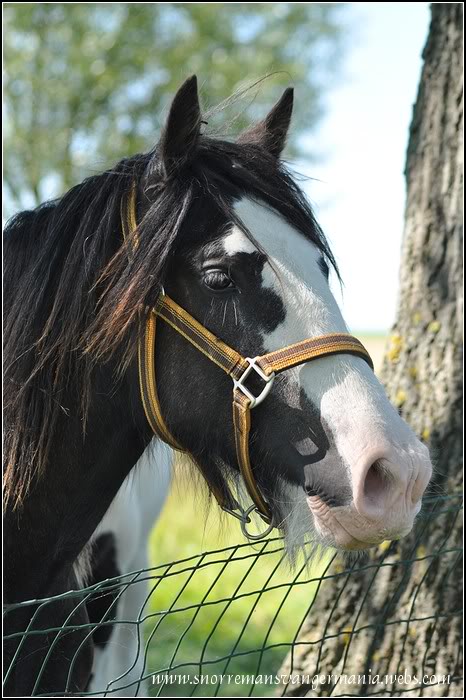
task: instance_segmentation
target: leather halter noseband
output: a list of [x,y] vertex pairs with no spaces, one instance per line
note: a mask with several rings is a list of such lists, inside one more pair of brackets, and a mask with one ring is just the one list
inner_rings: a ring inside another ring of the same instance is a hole
[[[232,406],[235,443],[239,470],[253,504],[245,512],[230,496],[230,502],[219,489],[211,489],[221,508],[239,519],[244,534],[251,539],[259,539],[269,533],[276,525],[269,505],[258,487],[250,461],[249,438],[251,423],[251,410],[264,400],[272,387],[276,375],[286,370],[318,358],[338,354],[351,354],[361,357],[373,369],[371,357],[360,341],[350,334],[334,333],[318,336],[254,358],[244,357],[213,334],[162,291],[147,320],[143,336],[139,341],[138,355],[140,392],[145,414],[152,431],[163,441],[178,451],[185,451],[171,434],[163,418],[156,386],[155,363],[155,344],[157,320],[161,319],[231,377],[233,384]],[[125,237],[136,229],[135,203],[134,188],[128,202],[127,217],[121,216]],[[267,529],[259,535],[252,534],[246,529],[253,511],[257,512],[267,524]],[[263,382],[262,391],[256,396],[244,385],[247,378],[253,371]]]

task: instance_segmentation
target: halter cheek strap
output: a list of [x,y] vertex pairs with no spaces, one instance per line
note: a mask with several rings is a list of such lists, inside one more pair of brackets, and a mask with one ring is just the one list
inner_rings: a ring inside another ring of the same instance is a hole
[[[320,357],[343,353],[357,355],[363,359],[372,367],[371,358],[360,341],[348,334],[340,333],[318,336],[255,358],[244,357],[215,336],[168,296],[161,294],[147,321],[144,336],[139,347],[139,375],[142,401],[148,421],[153,431],[163,440],[179,451],[183,449],[171,434],[164,421],[156,389],[155,372],[155,341],[157,318],[164,321],[225,372],[233,380],[233,423],[238,466],[248,492],[257,511],[266,523],[272,527],[272,513],[256,482],[250,459],[249,438],[251,423],[251,410],[266,398],[278,373]],[[238,503],[228,504],[223,494],[214,492],[216,498],[222,508],[243,520],[247,518],[251,509],[239,516],[234,511],[239,509]],[[255,396],[245,384],[249,375],[255,372],[263,382],[263,389]]]
[[[251,424],[251,410],[262,402],[271,390],[276,374],[318,358],[339,354],[351,354],[361,357],[373,369],[371,357],[360,341],[347,333],[335,333],[318,336],[254,358],[244,357],[217,337],[168,296],[162,293],[148,317],[139,341],[138,354],[140,392],[145,414],[152,431],[173,448],[180,451],[186,451],[171,434],[164,420],[156,387],[155,360],[155,347],[157,320],[162,320],[232,378],[233,386],[232,406],[234,434],[238,467],[253,505],[244,512],[236,501],[216,487],[211,489],[221,508],[239,519],[245,535],[251,539],[259,539],[269,533],[275,525],[270,506],[259,489],[250,460],[249,439]],[[122,224],[125,238],[136,229],[135,204],[135,191],[134,187],[126,204],[126,212],[122,211]],[[254,509],[268,525],[267,529],[258,536],[248,532],[247,525],[250,521],[249,515]],[[261,390],[256,396],[244,383],[253,372],[264,382]]]

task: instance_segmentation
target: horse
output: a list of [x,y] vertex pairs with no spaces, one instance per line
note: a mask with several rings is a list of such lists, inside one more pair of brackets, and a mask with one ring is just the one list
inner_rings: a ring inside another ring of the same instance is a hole
[[[58,199],[15,216],[6,227],[4,250],[5,304],[5,598],[7,603],[49,597],[80,586],[77,563],[120,487],[155,434],[165,442],[185,451],[204,477],[211,494],[252,539],[278,528],[291,555],[308,539],[353,554],[410,532],[432,473],[429,452],[395,410],[371,368],[367,351],[350,335],[328,284],[331,269],[338,276],[336,260],[307,200],[282,156],[292,116],[293,88],[288,88],[267,115],[233,140],[210,135],[201,111],[196,76],[190,77],[175,94],[157,145],[81,182]],[[45,633],[27,636],[18,652],[18,634],[5,645],[6,669],[16,653],[6,688],[7,694],[79,692],[88,687],[95,649],[85,627],[89,617],[86,607],[59,596],[34,618],[34,629]],[[9,617],[6,633],[22,632],[31,620],[31,610],[18,609]],[[254,536],[250,524],[255,512],[266,522],[266,531]],[[44,630],[59,628],[67,620],[67,634]],[[42,668],[52,638],[56,643]]]

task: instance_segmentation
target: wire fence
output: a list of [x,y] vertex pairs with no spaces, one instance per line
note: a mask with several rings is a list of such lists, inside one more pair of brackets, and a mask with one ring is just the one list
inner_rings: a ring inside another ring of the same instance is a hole
[[[339,554],[306,561],[306,556],[292,572],[286,561],[281,538],[271,538],[255,544],[247,543],[202,553],[169,563],[108,579],[78,591],[69,591],[58,596],[6,606],[3,618],[27,611],[28,627],[5,636],[4,641],[17,641],[16,651],[4,672],[7,681],[30,638],[40,636],[46,649],[32,695],[51,698],[58,693],[40,692],[43,677],[65,635],[78,632],[80,641],[67,665],[66,696],[102,696],[147,694],[153,696],[263,696],[291,694],[290,682],[296,667],[294,660],[303,648],[313,647],[315,668],[308,669],[311,676],[320,675],[323,644],[345,644],[348,656],[351,640],[377,626],[406,625],[407,632],[415,626],[449,623],[462,612],[456,609],[436,609],[427,616],[392,617],[358,624],[358,615],[335,630],[329,624],[347,585],[356,577],[371,575],[371,586],[374,591],[387,568],[422,572],[416,595],[422,597],[422,585],[432,567],[441,567],[445,582],[457,565],[462,550],[453,536],[461,506],[460,494],[435,498],[435,509],[424,508],[417,530],[419,541],[428,541],[429,529],[436,526],[448,516],[449,528],[440,547],[431,553],[416,544],[409,558],[391,557],[392,546],[383,547],[377,558],[345,565]],[[79,655],[89,640],[94,640],[96,651],[94,679],[86,691],[73,692],[72,680]],[[310,620],[320,595],[330,585],[339,591],[326,619],[314,621],[312,639],[306,631],[305,621]],[[397,696],[436,683],[430,677],[403,689],[395,684],[391,689],[375,686],[355,694]],[[62,624],[44,628],[47,607],[67,601],[70,612]],[[97,622],[73,624],[75,613],[96,601],[105,609]],[[335,683],[322,694],[338,696],[338,687]],[[278,675],[286,656],[287,679]],[[454,675],[448,682],[455,683],[459,679]]]

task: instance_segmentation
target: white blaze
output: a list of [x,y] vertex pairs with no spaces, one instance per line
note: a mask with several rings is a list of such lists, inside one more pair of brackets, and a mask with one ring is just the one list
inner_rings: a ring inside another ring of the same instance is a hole
[[[311,402],[319,408],[323,422],[330,429],[339,454],[354,485],[357,478],[355,466],[376,441],[383,452],[396,451],[408,475],[413,470],[410,457],[415,452],[425,459],[426,451],[389,402],[382,386],[366,363],[360,358],[348,354],[317,359],[295,369],[299,384]],[[278,214],[263,204],[244,198],[235,205],[235,212],[267,254],[271,264],[265,264],[262,274],[263,286],[274,290],[282,300],[286,313],[284,321],[272,332],[264,335],[263,343],[267,351],[272,351],[314,336],[335,332],[347,332],[347,327],[318,262],[321,255],[319,249],[291,226]],[[255,251],[247,236],[235,225],[223,241],[228,254]]]

